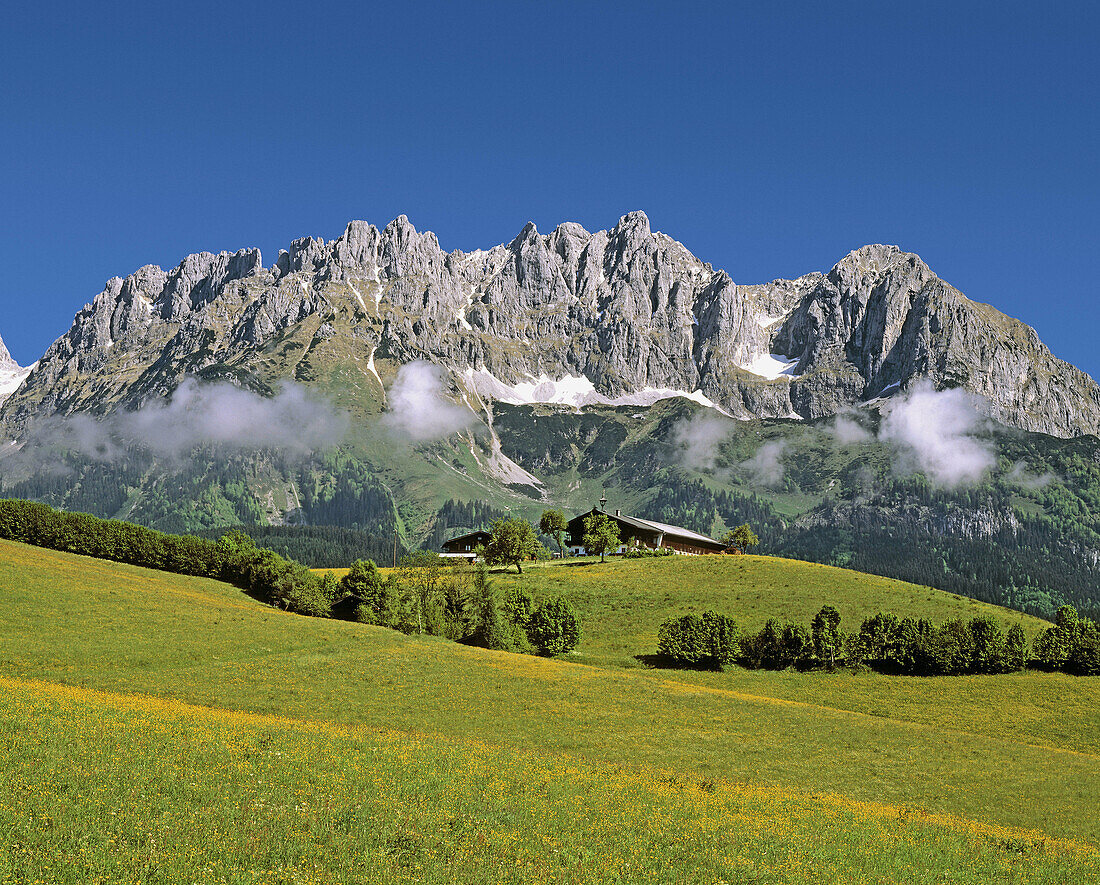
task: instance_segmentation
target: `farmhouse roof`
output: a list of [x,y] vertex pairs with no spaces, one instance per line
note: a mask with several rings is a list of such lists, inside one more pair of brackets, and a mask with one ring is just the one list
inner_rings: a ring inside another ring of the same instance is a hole
[[491,533],[484,530],[477,530],[475,531],[456,536],[445,541],[444,544],[451,544],[460,541],[471,540],[483,537],[487,538],[491,537]]
[[711,545],[720,544],[714,539],[685,528],[636,517],[625,516],[619,513],[609,513],[594,507],[593,509],[586,513],[578,515],[574,520],[578,520],[593,514],[600,514],[628,526],[645,531],[673,536]]

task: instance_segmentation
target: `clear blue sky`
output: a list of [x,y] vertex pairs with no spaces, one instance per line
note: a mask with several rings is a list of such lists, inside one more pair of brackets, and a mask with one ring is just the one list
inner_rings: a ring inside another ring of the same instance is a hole
[[937,273],[969,295],[1033,324],[1056,354],[1100,376],[1097,246],[1100,241],[1100,15],[1092,3],[479,3],[62,3],[8,4],[0,34],[0,333],[20,363],[32,362],[110,278],[149,263],[172,267],[188,252],[259,246],[268,265],[291,239],[303,235],[338,236],[352,217],[383,225],[400,213],[437,234],[444,248],[474,249],[508,241],[531,219],[543,232],[568,219],[599,230],[633,208],[739,282],[757,282],[828,268],[852,249],[869,242],[895,243],[920,254]]

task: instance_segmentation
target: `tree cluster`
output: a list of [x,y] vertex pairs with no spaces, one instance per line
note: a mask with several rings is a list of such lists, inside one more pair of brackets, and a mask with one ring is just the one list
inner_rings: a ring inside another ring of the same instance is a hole
[[568,602],[561,597],[549,598],[536,605],[528,592],[520,587],[498,594],[484,563],[451,565],[434,553],[420,552],[405,556],[398,571],[384,579],[372,561],[357,560],[338,584],[340,598],[335,607],[341,617],[406,632],[442,636],[455,641],[491,649],[555,655],[571,652],[581,637],[578,619]]
[[1044,632],[1035,643],[1035,658],[1037,667],[1052,671],[1059,670],[1078,675],[1100,675],[1100,625],[1091,619],[1079,616],[1073,606],[1063,606],[1058,611],[1055,625]]
[[994,674],[1019,671],[1027,666],[1029,658],[1027,639],[1021,626],[1013,625],[1006,633],[994,618],[984,615],[969,620],[953,619],[937,626],[924,619],[898,618],[893,615],[880,613],[863,621],[858,632],[847,639],[847,664],[854,666],[866,664],[880,670],[908,675],[930,675]]
[[[841,618],[835,608],[826,604],[807,626],[771,618],[757,633],[742,633],[731,618],[711,612],[667,620],[661,625],[658,636],[660,655],[680,666],[718,668],[735,663],[750,669],[869,667],[885,672],[912,675],[946,675],[1007,673],[1022,670],[1029,664],[1028,642],[1022,628],[1015,624],[1006,632],[989,616],[950,620],[938,626],[926,620],[903,619],[882,612],[864,620],[857,631],[847,634],[840,629]],[[1037,666],[1084,674],[1100,673],[1100,631],[1095,623],[1078,617],[1069,607],[1060,613],[1059,624],[1049,629],[1035,644]]]

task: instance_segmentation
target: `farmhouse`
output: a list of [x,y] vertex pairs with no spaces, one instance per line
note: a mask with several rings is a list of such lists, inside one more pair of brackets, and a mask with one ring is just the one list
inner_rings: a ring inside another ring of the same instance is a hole
[[587,512],[576,516],[568,522],[567,530],[570,550],[574,555],[585,555],[586,551],[583,546],[584,520],[594,514],[604,515],[618,525],[622,545],[614,552],[622,553],[630,546],[644,546],[654,550],[660,547],[669,548],[677,553],[694,554],[722,553],[726,545],[716,540],[684,528],[648,520],[622,515],[620,510],[615,510],[613,514],[595,507]]
[[483,529],[466,534],[461,535],[444,542],[441,556],[451,558],[462,558],[472,560],[476,558],[476,547],[487,545],[492,535]]

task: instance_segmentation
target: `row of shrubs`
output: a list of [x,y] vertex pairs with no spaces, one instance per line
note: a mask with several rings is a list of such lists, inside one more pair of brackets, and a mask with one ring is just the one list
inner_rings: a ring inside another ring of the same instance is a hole
[[0,500],[0,537],[41,547],[186,575],[215,578],[237,586],[263,602],[291,611],[318,616],[326,616],[329,603],[323,580],[304,566],[266,549],[258,548],[249,537],[239,532],[230,533],[216,541],[189,536],[172,535],[120,520],[103,520],[88,514],[58,511],[44,504],[22,500]]
[[1100,626],[1066,606],[1059,610],[1056,624],[1040,635],[1030,653],[1023,628],[1014,624],[1006,633],[991,616],[951,620],[937,626],[930,622],[881,613],[864,620],[857,631],[848,634],[840,630],[840,614],[826,604],[808,626],[771,619],[756,633],[743,633],[734,619],[711,612],[671,619],[661,625],[658,636],[660,654],[675,665],[719,669],[735,663],[753,669],[868,667],[884,672],[912,675],[948,675],[1015,672],[1028,666],[1083,675],[1100,675]]
[[675,555],[671,548],[665,547],[651,548],[641,545],[636,545],[625,548],[622,556],[626,559],[655,558]]
[[527,591],[514,591],[499,600],[484,572],[441,567],[438,555],[414,554],[405,559],[398,575],[382,580],[373,562],[360,560],[341,581],[330,574],[318,575],[299,563],[259,547],[245,534],[234,531],[217,540],[168,534],[119,520],[104,520],[87,514],[58,511],[41,503],[13,499],[0,501],[0,538],[51,549],[191,576],[216,578],[241,588],[260,601],[292,612],[319,617],[342,617],[411,632],[429,633],[490,648],[556,654],[571,651],[579,640],[579,627],[575,614],[564,599],[549,599],[536,607]]

